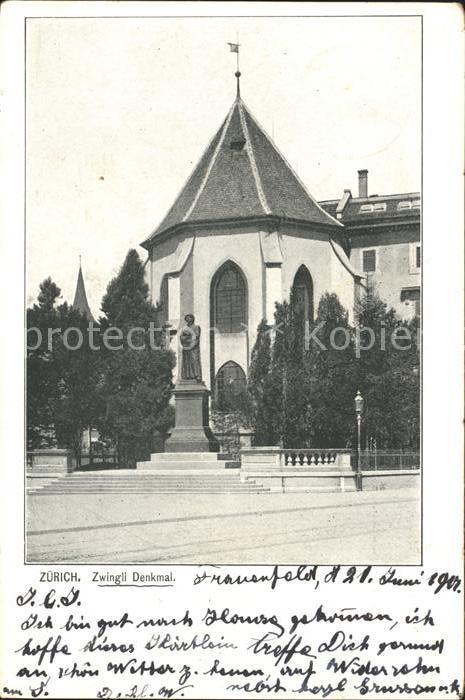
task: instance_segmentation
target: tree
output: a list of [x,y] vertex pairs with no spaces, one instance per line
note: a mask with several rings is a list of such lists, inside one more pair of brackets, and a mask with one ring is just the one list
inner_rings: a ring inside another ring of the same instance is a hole
[[58,396],[58,376],[56,363],[53,362],[53,349],[48,347],[48,329],[54,327],[56,320],[55,304],[61,293],[60,289],[49,277],[41,283],[38,296],[38,303],[27,309],[27,344],[26,367],[27,403],[27,441],[29,449],[33,449],[43,444],[51,445],[55,443],[54,426],[54,413],[53,400]]
[[[130,250],[118,274],[109,284],[102,302],[102,310],[105,315],[101,320],[102,330],[114,326],[122,331],[123,337],[121,349],[102,348],[103,370],[99,392],[105,411],[96,426],[103,437],[111,440],[117,445],[120,464],[132,465],[138,459],[148,458],[156,432],[167,433],[173,422],[173,411],[169,403],[172,392],[172,372],[175,365],[175,356],[172,351],[163,347],[163,339],[159,334],[155,339],[161,346],[157,348],[151,347],[152,341],[149,331],[150,323],[157,327],[157,311],[149,299],[149,290],[144,278],[144,266],[135,250]],[[127,333],[137,328],[141,329],[131,334],[131,344]]]
[[309,320],[304,318],[304,305],[299,300],[296,294],[292,289],[289,303],[282,304],[283,320],[282,333],[276,332],[282,342],[275,343],[273,355],[273,365],[280,365],[280,373],[282,377],[283,404],[282,441],[284,447],[305,447],[310,445],[313,433],[311,418],[312,410],[308,368],[306,360],[306,326]]
[[257,337],[252,352],[248,378],[247,390],[251,406],[250,417],[254,432],[254,445],[273,445],[275,436],[272,430],[272,412],[268,403],[270,388],[268,384],[271,366],[271,329],[266,320],[262,320],[257,329]]
[[410,323],[400,320],[393,309],[389,309],[376,293],[372,293],[361,299],[356,309],[356,314],[360,335],[363,328],[371,329],[373,336],[373,346],[369,351],[360,350],[356,359],[356,381],[365,399],[364,424],[365,443],[370,438],[375,439],[378,447],[403,447],[418,444],[417,438],[413,437],[412,431],[418,436],[420,387],[419,382],[419,351],[417,335],[418,325],[416,319]]
[[327,293],[321,297],[315,321],[309,326],[305,344],[302,337],[303,322],[302,309],[297,299],[292,294],[290,301],[276,305],[274,333],[274,342],[270,343],[265,324],[261,324],[253,352],[248,388],[253,404],[253,424],[256,445],[281,443],[285,447],[354,447],[356,442],[354,398],[359,388],[366,402],[362,426],[362,447],[375,440],[379,448],[419,447],[420,394],[418,320],[408,323],[401,320],[374,292],[362,298],[356,308],[355,327],[350,326],[348,314],[336,295]]
[[[89,322],[86,316],[64,303],[57,310],[57,325],[61,333],[55,349],[55,361],[57,365],[59,377],[59,391],[53,401],[55,434],[59,446],[73,449],[79,465],[81,458],[81,448],[83,431],[95,425],[103,408],[99,400],[98,392],[101,370],[101,359],[99,351],[93,350],[89,341],[88,327]],[[83,344],[79,347],[80,338]]]
[[37,303],[27,310],[28,344],[27,355],[27,425],[28,447],[34,448],[44,444],[73,449],[79,462],[82,431],[92,422],[98,407],[96,396],[96,385],[98,377],[98,356],[89,346],[87,330],[88,321],[85,317],[66,303],[56,306],[61,290],[48,277],[40,286]]
[[309,440],[309,406],[308,377],[304,361],[305,349],[305,326],[302,306],[292,294],[290,302],[277,303],[275,310],[275,323],[270,332],[264,321],[259,325],[257,340],[252,353],[252,363],[248,388],[254,406],[253,415],[253,423],[256,445],[283,443],[283,447],[305,446]]
[[317,316],[312,329],[316,337],[314,341],[311,334],[307,358],[312,405],[313,442],[319,447],[345,447],[350,440],[354,423],[353,400],[356,389],[356,380],[355,376],[353,330],[349,324],[348,313],[341,304],[336,294],[325,293],[321,298],[318,307]]

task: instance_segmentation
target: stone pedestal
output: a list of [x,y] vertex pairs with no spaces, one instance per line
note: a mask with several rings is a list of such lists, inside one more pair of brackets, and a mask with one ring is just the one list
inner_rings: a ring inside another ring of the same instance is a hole
[[219,444],[209,426],[209,391],[203,382],[199,383],[195,380],[182,380],[174,388],[175,406],[175,426],[172,433],[165,446],[165,452],[219,452]]
[[53,448],[47,448],[45,449],[37,449],[27,453],[27,474],[32,475],[63,474],[72,473],[76,467],[76,459],[73,450]]

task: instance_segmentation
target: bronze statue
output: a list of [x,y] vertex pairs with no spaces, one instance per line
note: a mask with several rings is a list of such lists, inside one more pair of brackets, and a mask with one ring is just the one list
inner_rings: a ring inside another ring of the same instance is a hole
[[194,380],[198,382],[202,382],[202,376],[200,356],[200,338],[201,330],[199,326],[194,323],[195,319],[193,314],[186,314],[185,319],[186,325],[180,330],[180,342],[182,347],[181,368],[181,380]]

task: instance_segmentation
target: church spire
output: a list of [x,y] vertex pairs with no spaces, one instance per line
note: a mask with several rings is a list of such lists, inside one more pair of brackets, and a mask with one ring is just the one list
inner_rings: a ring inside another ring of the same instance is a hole
[[79,270],[74,300],[72,306],[72,308],[78,311],[86,317],[90,322],[96,323],[89,306],[86,293],[84,281],[82,273],[81,260],[81,255],[79,255]]

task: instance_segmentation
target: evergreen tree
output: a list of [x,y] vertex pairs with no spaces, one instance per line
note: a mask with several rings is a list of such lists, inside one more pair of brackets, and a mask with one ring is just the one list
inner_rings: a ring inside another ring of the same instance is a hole
[[[296,299],[276,305],[274,339],[271,345],[265,334],[266,325],[262,322],[252,356],[248,389],[254,406],[253,423],[256,444],[281,444],[285,447],[356,447],[356,425],[353,400],[359,388],[366,402],[362,425],[362,448],[375,439],[379,448],[419,447],[420,391],[418,332],[418,319],[406,324],[373,292],[360,300],[356,310],[356,328],[349,324],[348,314],[335,294],[324,294],[320,300],[316,320],[310,325],[305,348],[302,339],[303,320],[301,307]],[[393,333],[397,347],[392,344]]]
[[308,376],[304,362],[305,350],[305,327],[302,306],[292,294],[290,302],[276,303],[275,323],[271,331],[272,343],[264,321],[260,325],[256,344],[254,348],[249,389],[254,406],[253,422],[256,445],[274,445],[280,443],[285,447],[305,446],[309,443],[310,427],[309,417],[310,409],[308,386]]
[[284,430],[286,390],[286,379],[284,370],[286,346],[285,341],[288,323],[288,302],[275,303],[274,325],[272,331],[271,359],[270,370],[265,380],[263,401],[264,405],[264,413],[263,420],[268,420],[269,433],[271,445],[284,444]]
[[[28,341],[27,364],[27,430],[29,447],[34,448],[44,444],[73,449],[79,462],[82,432],[93,420],[98,407],[96,396],[96,386],[98,378],[98,354],[92,351],[89,345],[87,330],[88,321],[84,316],[64,303],[56,307],[56,302],[62,292],[48,277],[40,286],[37,304],[27,310]],[[39,339],[34,328],[40,330],[41,344],[35,347]]]
[[[39,290],[38,303],[27,309],[27,344],[26,367],[27,397],[27,441],[29,449],[33,449],[42,445],[51,445],[55,444],[54,423],[54,400],[58,395],[58,387],[59,377],[56,363],[53,362],[53,348],[48,348],[48,329],[56,326],[56,313],[55,304],[61,293],[60,289],[49,277],[41,283]],[[52,336],[52,340],[56,345],[56,340]]]
[[[102,436],[110,439],[117,445],[120,464],[133,465],[137,460],[147,458],[151,450],[155,433],[166,433],[173,423],[173,411],[169,404],[172,391],[172,371],[175,365],[175,356],[173,352],[162,347],[158,349],[150,347],[149,323],[157,324],[157,311],[149,299],[149,290],[144,278],[144,266],[135,250],[130,250],[118,274],[109,284],[102,302],[102,310],[105,315],[101,320],[102,330],[114,325],[123,332],[122,348],[117,350],[103,349],[102,354],[104,359],[100,395],[105,411],[97,426]],[[143,329],[131,335],[132,348],[127,341],[129,330],[137,328]],[[158,337],[158,342],[163,342],[162,338]]]
[[312,402],[313,443],[319,447],[345,447],[351,439],[354,424],[353,399],[355,392],[353,331],[349,324],[348,313],[341,304],[336,294],[325,293],[320,299],[316,318],[312,328],[315,338],[310,333],[310,339],[307,358],[307,364],[310,377],[310,390]]
[[284,447],[308,447],[311,443],[313,431],[311,422],[312,408],[308,369],[306,361],[306,325],[308,321],[304,316],[304,307],[293,290],[291,294],[289,303],[285,305],[285,320],[282,337],[282,347],[276,346],[279,359],[283,381],[283,430],[282,441]]
[[[129,329],[137,327],[147,328],[150,322],[157,322],[158,312],[149,299],[149,287],[145,280],[145,273],[144,266],[136,250],[130,249],[127,254],[119,273],[109,283],[101,304],[101,309],[105,317],[101,319],[102,327],[113,326],[122,330],[125,335]],[[132,343],[137,344],[137,335]]]
[[[405,447],[416,440],[412,437],[412,425],[418,426],[419,420],[419,350],[416,336],[417,322],[408,323],[398,318],[394,310],[387,307],[377,294],[373,293],[361,299],[356,310],[359,329],[370,328],[374,336],[374,346],[368,351],[360,350],[355,362],[357,387],[365,398],[363,446],[370,440],[375,440],[378,448]],[[363,338],[363,332],[359,330],[362,339],[362,344],[368,342],[368,332]]]
[[271,330],[266,321],[262,320],[257,329],[257,338],[252,352],[247,387],[251,402],[251,420],[254,432],[254,445],[274,445],[275,437],[271,428],[272,422],[273,407],[269,405],[270,392],[268,384],[271,366]]
[[[54,421],[56,438],[59,446],[73,449],[79,464],[81,459],[81,447],[83,431],[96,424],[102,409],[98,395],[98,388],[101,371],[101,359],[99,351],[93,350],[89,342],[88,328],[89,322],[86,316],[64,303],[57,310],[57,326],[61,332],[55,350],[55,360],[59,373],[59,391],[53,402],[55,417]],[[81,337],[82,345],[77,347]]]

